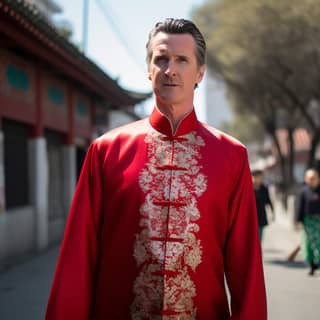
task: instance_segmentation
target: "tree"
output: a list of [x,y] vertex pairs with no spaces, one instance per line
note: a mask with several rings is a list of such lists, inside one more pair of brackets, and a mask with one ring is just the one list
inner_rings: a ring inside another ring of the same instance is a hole
[[222,130],[228,133],[238,139],[242,142],[246,144],[255,143],[262,143],[264,139],[265,134],[265,130],[255,116],[249,113],[241,113],[235,112],[232,120],[222,124]]
[[57,20],[56,18],[55,22],[55,26],[60,35],[64,37],[68,40],[72,40],[71,39],[74,33],[72,24],[67,20],[63,19]]
[[[294,183],[293,172],[294,157],[293,132],[297,126],[305,126],[312,136],[312,146],[309,157],[309,164],[313,164],[315,151],[320,139],[319,103],[320,63],[320,26],[318,22],[320,18],[320,8],[318,0],[308,0],[304,1],[294,0],[260,0],[221,0],[219,1],[209,1],[194,11],[194,19],[206,36],[208,51],[208,65],[225,83],[234,108],[238,113],[245,112],[253,114],[258,118],[261,124],[274,140],[277,147],[282,170],[283,181],[287,187]],[[289,156],[285,157],[281,152],[275,129],[279,127],[279,114],[285,115],[282,120],[281,126],[287,128],[289,135]]]

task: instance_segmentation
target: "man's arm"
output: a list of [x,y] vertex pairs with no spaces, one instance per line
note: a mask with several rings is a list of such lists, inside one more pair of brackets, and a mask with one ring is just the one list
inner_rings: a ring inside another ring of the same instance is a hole
[[270,208],[274,214],[274,212],[273,204],[270,198],[270,195],[268,187],[266,185],[266,202],[270,207]]
[[271,210],[272,214],[271,221],[275,221],[275,213],[272,201],[271,202],[269,190],[268,186],[264,186],[265,188],[265,204],[268,205]]
[[90,147],[87,153],[73,199],[61,248],[53,283],[47,308],[46,320],[89,320],[98,258],[98,232],[102,198],[101,182],[102,176],[96,147],[93,143]]
[[298,203],[298,208],[296,212],[296,223],[297,223],[301,222],[302,224],[305,216],[305,189],[302,189],[300,192]]
[[255,200],[251,177],[247,157],[246,150],[243,148],[238,158],[241,163],[237,171],[237,176],[235,176],[235,184],[229,206],[229,226],[227,238],[225,246],[225,269],[226,277],[231,297],[231,304],[232,320],[267,320],[267,315],[266,296],[262,260]]

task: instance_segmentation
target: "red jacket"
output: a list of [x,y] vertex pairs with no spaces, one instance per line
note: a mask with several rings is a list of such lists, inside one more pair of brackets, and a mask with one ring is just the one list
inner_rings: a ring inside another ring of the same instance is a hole
[[[94,141],[87,154],[73,200],[47,309],[46,320],[125,320],[129,319],[204,320],[266,320],[266,297],[254,195],[245,147],[232,138],[199,122],[194,111],[182,120],[174,134],[167,118],[155,108],[150,118],[133,123],[111,131]],[[231,316],[229,311],[224,274],[229,287],[231,298]]]

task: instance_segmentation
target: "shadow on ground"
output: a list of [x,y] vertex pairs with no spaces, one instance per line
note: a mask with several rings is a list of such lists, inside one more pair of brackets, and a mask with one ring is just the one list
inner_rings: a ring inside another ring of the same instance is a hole
[[300,269],[304,269],[308,267],[307,266],[305,262],[301,261],[289,261],[282,259],[268,259],[264,261],[265,264],[269,264],[278,265],[290,268]]
[[284,253],[284,251],[280,249],[272,248],[264,248],[263,251],[264,254],[277,254],[282,253],[280,254]]

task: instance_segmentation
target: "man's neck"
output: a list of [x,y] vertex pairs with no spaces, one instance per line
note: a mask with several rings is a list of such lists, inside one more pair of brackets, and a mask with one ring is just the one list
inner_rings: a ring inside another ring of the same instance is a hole
[[173,105],[165,105],[158,104],[157,107],[161,113],[165,115],[167,117],[171,124],[173,131],[173,133],[175,133],[180,123],[193,109],[193,105],[190,106],[186,108],[186,107],[177,106]]

